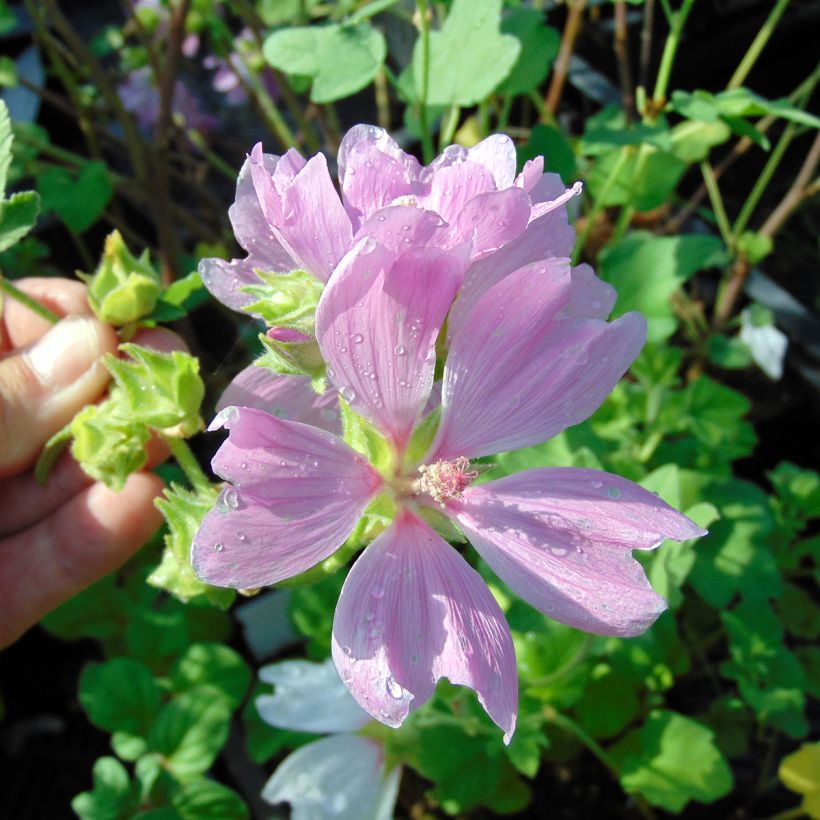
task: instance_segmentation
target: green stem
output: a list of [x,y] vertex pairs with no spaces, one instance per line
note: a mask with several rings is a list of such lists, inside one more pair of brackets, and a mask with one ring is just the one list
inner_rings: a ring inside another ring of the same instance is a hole
[[727,85],[727,89],[738,88],[742,85],[771,36],[780,18],[791,0],[778,0],[732,76]]
[[441,150],[452,143],[460,115],[460,107],[454,104],[450,109],[443,123],[441,128],[439,144]]
[[619,779],[619,772],[618,768],[612,759],[601,745],[579,725],[574,721],[547,706],[545,713],[548,720],[578,738],[615,777]]
[[[674,13],[670,31],[665,44],[653,94],[654,107],[656,111],[665,101],[672,69],[684,26],[690,12],[694,4],[694,0],[683,0],[681,7]],[[653,121],[656,113],[652,113]]]
[[427,103],[429,88],[429,72],[430,68],[429,51],[429,37],[430,29],[428,17],[428,5],[427,0],[415,0],[419,12],[422,62],[422,69],[421,86],[419,97],[419,122],[421,131],[422,147],[424,162],[429,163],[434,159],[434,151],[428,116]]
[[193,487],[198,490],[202,490],[210,488],[211,483],[200,466],[189,446],[185,440],[177,437],[169,436],[165,438],[171,450],[172,454]]
[[606,198],[617,181],[631,153],[630,147],[623,147],[596,199],[594,204],[587,216],[583,230],[577,239],[572,259],[572,264],[576,265],[598,217],[605,206]]
[[14,285],[0,272],[0,290],[11,298],[19,302],[37,315],[53,324],[55,324],[60,321],[61,317],[22,291]]
[[237,174],[236,169],[232,167],[227,163],[217,154],[211,150],[203,136],[197,129],[189,127],[185,129],[185,136],[200,152],[214,169],[233,182],[235,182]]
[[700,163],[700,167],[710,200],[722,238],[730,250],[734,248],[736,240],[736,235],[730,227],[727,215],[714,172],[708,161],[704,161]]
[[759,201],[776,170],[785,152],[795,135],[797,128],[796,123],[789,123],[784,130],[778,142],[769,157],[746,200],[734,224],[732,230],[736,238],[743,232]]
[[643,176],[652,148],[645,143],[642,143],[639,149],[632,179],[632,184],[627,203],[622,208],[615,226],[614,231],[609,244],[617,242],[623,235],[629,226],[636,211],[636,209],[633,204],[636,190],[642,181]]

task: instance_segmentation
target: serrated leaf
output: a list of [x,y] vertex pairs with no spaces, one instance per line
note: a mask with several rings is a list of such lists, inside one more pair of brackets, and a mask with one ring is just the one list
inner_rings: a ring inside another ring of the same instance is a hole
[[228,788],[211,780],[200,778],[183,784],[171,794],[171,804],[183,820],[246,820],[249,816],[248,809],[239,794]]
[[143,735],[150,729],[160,705],[160,691],[150,670],[142,664],[129,658],[116,658],[104,663],[91,663],[84,666],[79,685],[79,700],[92,723],[110,732],[121,731],[134,735]]
[[386,45],[382,34],[365,21],[356,25],[330,25],[283,28],[269,35],[263,46],[263,54],[270,65],[292,75],[312,78],[311,101],[318,103],[327,103],[347,97],[360,90],[372,81],[386,57]]
[[8,200],[0,200],[0,252],[7,250],[27,234],[35,224],[40,208],[40,196],[31,190],[14,194]]
[[49,168],[37,177],[37,190],[41,197],[44,211],[53,210],[70,230],[79,233],[84,231],[97,221],[113,194],[113,188],[105,162],[91,161],[82,166],[76,179],[64,168]]
[[[515,36],[500,33],[502,0],[486,0],[479,4],[466,0],[454,0],[440,31],[431,32],[429,36],[429,83],[426,104],[430,106],[469,106],[479,103],[495,90],[499,84],[509,76],[521,51],[521,44]],[[414,48],[412,65],[415,90],[415,99],[419,99],[423,85],[424,65],[422,44],[419,38]]]
[[234,707],[238,707],[244,698],[250,683],[251,672],[241,656],[229,647],[218,643],[196,643],[189,646],[174,666],[170,676],[172,684],[176,692],[183,692],[201,685],[208,684],[220,690]]
[[714,740],[714,733],[704,725],[674,712],[658,709],[649,715],[645,724],[609,750],[620,766],[622,787],[629,793],[640,793],[652,804],[676,813],[692,800],[710,804],[729,792],[733,784],[732,772]]
[[244,286],[241,290],[258,300],[242,309],[252,314],[260,317],[270,326],[281,327],[295,330],[307,336],[313,336],[316,307],[324,289],[324,284],[307,271],[298,270],[287,273],[268,273],[256,270],[260,283]]

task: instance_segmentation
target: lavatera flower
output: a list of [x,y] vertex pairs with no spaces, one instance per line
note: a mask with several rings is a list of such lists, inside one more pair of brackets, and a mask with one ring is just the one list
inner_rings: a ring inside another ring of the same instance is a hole
[[[295,576],[333,554],[348,537],[371,501],[384,494],[394,503],[395,519],[358,557],[345,581],[334,618],[332,655],[342,680],[367,713],[393,727],[430,697],[439,678],[473,688],[484,708],[509,741],[517,718],[517,677],[513,642],[501,609],[479,574],[425,519],[444,515],[463,532],[489,566],[519,596],[549,616],[577,628],[604,635],[631,636],[645,631],[666,607],[630,551],[653,548],[668,538],[684,541],[705,532],[652,493],[624,479],[594,469],[540,468],[477,485],[474,458],[540,443],[593,414],[645,343],[646,320],[633,312],[607,324],[615,293],[585,266],[572,269],[566,259],[526,263],[499,276],[464,280],[470,254],[417,243],[399,247],[370,236],[360,239],[342,259],[323,292],[316,314],[316,334],[330,381],[348,405],[382,434],[391,457],[377,469],[340,437],[324,428],[277,417],[256,406],[228,406],[221,410],[209,429],[227,428],[230,434],[213,459],[213,469],[230,484],[196,533],[192,561],[200,578],[217,586],[261,587]],[[432,400],[437,341],[446,318],[449,336],[439,399]],[[416,426],[436,424],[434,437],[420,457],[410,445]]]
[[264,786],[261,797],[272,804],[289,802],[293,820],[388,820],[393,817],[401,773],[400,766],[388,767],[384,746],[378,739],[359,734],[372,720],[356,703],[339,678],[332,661],[328,660],[321,664],[303,660],[285,661],[263,667],[260,671],[260,679],[275,686],[274,694],[259,696],[256,701],[257,710],[264,721],[278,728],[330,735],[298,748],[282,762]]

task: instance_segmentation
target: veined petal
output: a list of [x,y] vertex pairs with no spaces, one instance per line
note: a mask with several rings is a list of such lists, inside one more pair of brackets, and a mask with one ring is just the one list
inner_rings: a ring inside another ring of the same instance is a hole
[[399,726],[411,710],[420,707],[433,693],[437,680],[446,676],[452,683],[473,688],[491,719],[504,731],[507,743],[514,730],[517,711],[517,673],[511,636],[501,610],[481,577],[454,549],[410,511],[403,510],[390,527],[363,551],[345,581],[334,618],[332,652],[338,671],[354,697],[367,712],[389,726]]
[[333,553],[346,540],[372,497],[378,492],[382,480],[365,459],[332,434],[308,425],[282,420],[254,408],[229,407],[220,412],[215,425],[227,426],[231,433],[211,462],[215,472],[233,484],[223,490],[214,508],[206,514],[194,539],[191,561],[198,576],[210,584],[240,588],[266,586],[301,573]]
[[468,149],[467,154],[469,159],[482,165],[490,171],[494,178],[496,189],[500,191],[514,184],[517,158],[514,144],[510,137],[504,134],[495,134],[486,138],[474,146]]
[[389,820],[394,811],[400,773],[398,768],[386,774],[383,749],[376,741],[354,735],[342,734],[321,739],[296,750],[283,761],[263,788],[262,798],[272,804],[287,802],[292,805],[291,820],[360,820],[365,817],[374,820]]
[[342,432],[337,391],[330,389],[320,396],[312,389],[310,377],[304,376],[274,374],[265,367],[250,365],[237,375],[222,394],[216,405],[217,412],[232,405],[259,409],[278,417],[322,428],[340,437]]
[[463,256],[433,248],[417,248],[397,257],[368,237],[360,241],[342,261],[321,298],[316,312],[316,333],[322,354],[328,365],[328,377],[351,407],[372,421],[402,451],[430,393],[435,363],[435,340],[462,278],[466,262]]
[[413,194],[421,167],[417,159],[405,153],[384,129],[368,125],[357,125],[348,131],[341,143],[338,158],[339,177],[344,205],[353,223],[355,229],[375,212],[389,205],[398,198]]
[[543,174],[544,162],[543,156],[538,156],[525,163],[521,173],[514,179],[514,184],[528,192],[533,189],[540,180]]
[[583,189],[583,185],[579,180],[570,188],[565,190],[550,200],[538,202],[534,203],[531,214],[531,219],[535,220],[545,215],[561,208],[581,193]]
[[650,492],[625,479],[597,470],[566,468],[533,469],[466,490],[462,498],[448,501],[448,513],[453,516],[489,566],[522,598],[552,618],[587,631],[607,635],[629,636],[640,634],[651,625],[666,606],[664,599],[652,590],[640,564],[631,556],[631,549],[651,549],[667,538],[685,540],[702,536],[705,531]]
[[[384,208],[375,212],[362,224],[355,236],[356,241],[369,237],[397,256],[409,248],[424,246],[429,243],[436,247],[446,247],[448,243],[448,234],[445,225],[438,214],[414,206],[398,205]],[[437,232],[439,236],[433,239]]]
[[274,694],[256,697],[257,710],[264,721],[275,727],[297,731],[320,733],[355,732],[371,721],[370,716],[358,705],[342,682],[332,660],[328,658],[322,664],[304,660],[288,660],[262,667],[259,671],[261,681],[275,685]]
[[543,263],[535,263],[508,276],[482,295],[453,336],[444,372],[441,423],[426,462],[463,456],[470,458],[541,443],[567,427],[582,422],[595,411],[627,369],[645,342],[646,322],[638,313],[627,314],[611,324],[598,320],[573,320],[564,313],[573,291],[568,266],[562,277]]
[[418,204],[422,207],[439,213],[446,222],[453,223],[469,201],[480,194],[495,190],[495,183],[491,172],[479,163],[466,160],[456,164],[431,165],[426,169],[428,189],[418,197]]
[[318,154],[309,160],[297,174],[282,195],[282,223],[276,226],[283,244],[297,261],[307,270],[323,281],[327,282],[333,270],[352,242],[352,226],[331,180],[324,155]]
[[[260,283],[259,277],[255,274],[255,269],[268,269],[267,265],[252,256],[244,259],[225,260],[218,258],[204,258],[199,262],[198,271],[204,285],[215,298],[227,306],[238,311],[254,303],[256,298],[241,291],[242,286]],[[296,265],[291,259],[289,263],[291,268]]]
[[463,241],[472,241],[471,259],[475,260],[487,256],[500,248],[522,233],[527,226],[530,218],[531,206],[528,195],[519,188],[509,187],[504,190],[481,193],[471,198],[454,217],[449,227],[450,241],[453,245]]

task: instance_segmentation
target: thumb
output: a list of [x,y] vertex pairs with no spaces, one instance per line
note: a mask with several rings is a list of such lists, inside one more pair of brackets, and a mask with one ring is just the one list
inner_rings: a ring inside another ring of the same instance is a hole
[[75,316],[63,319],[53,327],[31,347],[17,352],[0,361],[0,477],[14,474],[28,467],[46,440],[70,421],[81,408],[99,397],[110,377],[100,359],[106,353],[116,351],[118,340],[113,328],[92,318]]

